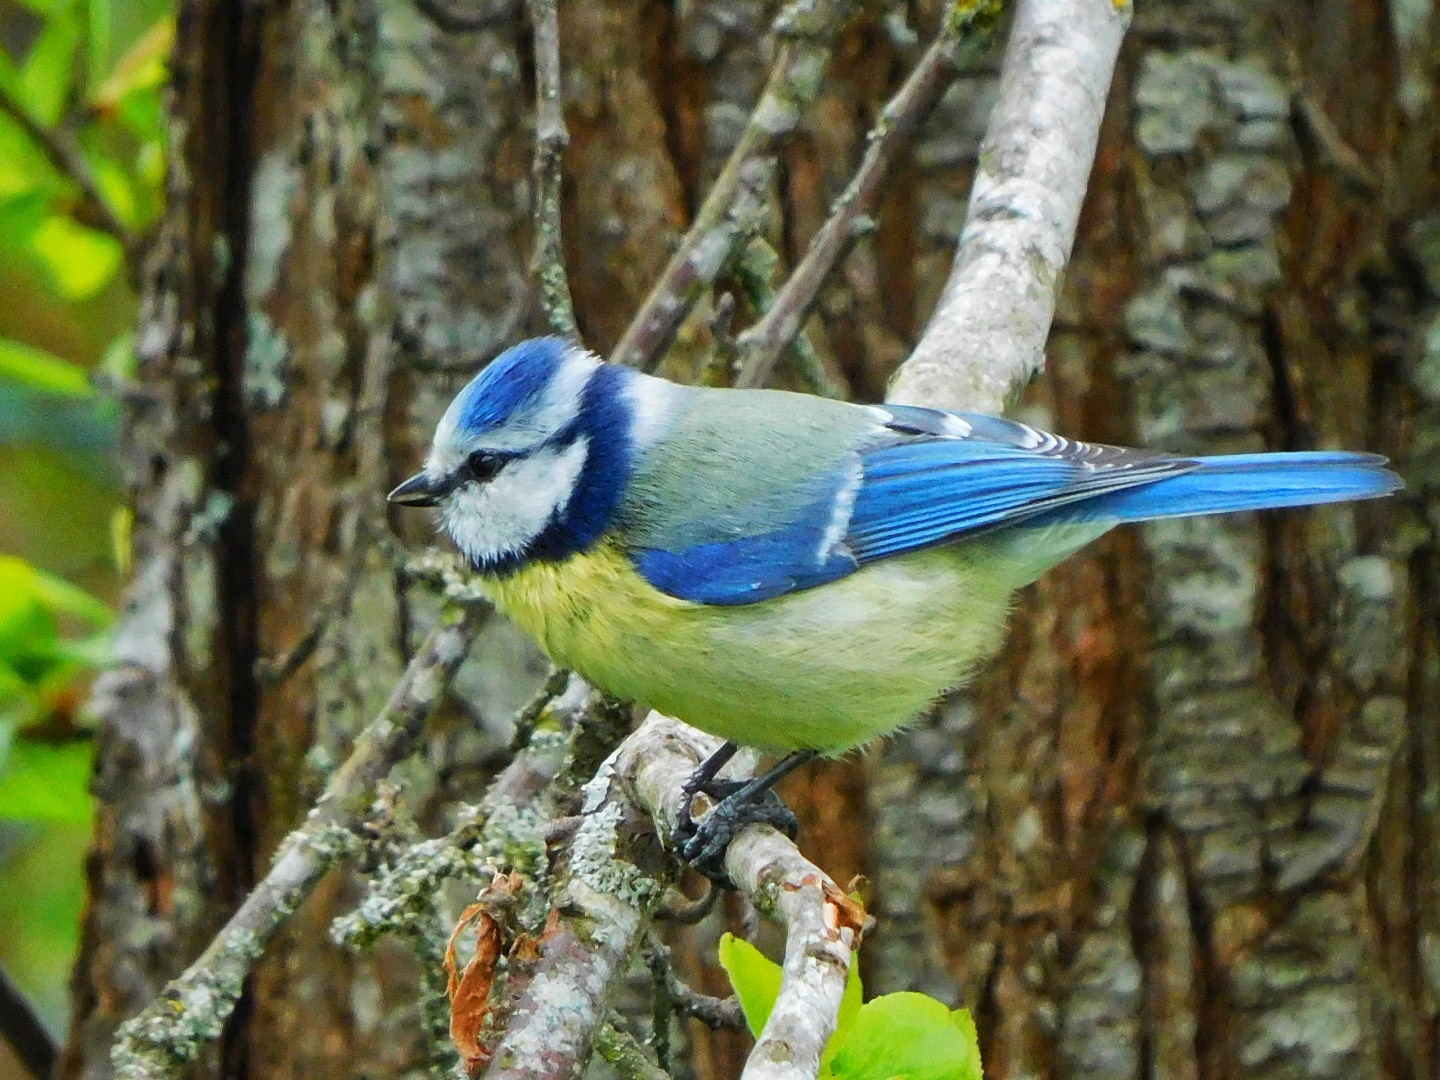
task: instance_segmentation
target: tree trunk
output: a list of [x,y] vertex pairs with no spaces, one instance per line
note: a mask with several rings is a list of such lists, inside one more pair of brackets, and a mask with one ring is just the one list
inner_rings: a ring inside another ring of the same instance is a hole
[[[1044,376],[1020,404],[1026,416],[1068,434],[1192,453],[1324,447],[1377,449],[1398,461],[1409,491],[1381,504],[1169,523],[1113,535],[1027,591],[1010,624],[1011,644],[971,690],[866,759],[821,765],[792,783],[805,850],[839,880],[869,874],[878,925],[861,955],[873,993],[913,986],[974,1007],[992,1077],[1423,1077],[1440,1073],[1436,804],[1440,797],[1440,621],[1435,499],[1440,479],[1440,217],[1434,206],[1436,23],[1422,5],[1344,0],[1258,4],[1144,4],[1127,42]],[[146,291],[139,381],[125,396],[124,459],[134,507],[134,570],[114,670],[98,686],[100,815],[65,1076],[105,1077],[110,1036],[198,952],[308,806],[357,728],[373,715],[439,606],[404,570],[404,552],[430,542],[424,525],[387,521],[382,494],[415,464],[448,397],[497,349],[539,328],[527,278],[533,79],[529,31],[517,2],[235,5],[184,3],[176,52],[170,207]],[[591,0],[561,8],[566,120],[565,244],[585,342],[602,353],[617,340],[728,150],[765,78],[772,3],[714,0],[684,5]],[[266,955],[206,1072],[256,1079],[397,1076],[424,1060],[415,960],[399,945],[357,957],[330,943],[329,921],[355,904],[355,879],[333,872]],[[822,356],[858,400],[878,400],[943,285],[994,77],[984,69],[957,79],[811,323]],[[785,155],[772,203],[776,244],[793,264],[847,178],[875,112],[906,72],[914,51],[868,13],[842,39],[820,100]],[[430,831],[455,799],[475,799],[504,746],[506,719],[544,672],[542,660],[499,622],[486,628],[399,800]],[[694,1032],[701,1076],[733,1075],[737,1042]],[[684,334],[666,370],[691,378],[708,339],[701,320]],[[938,4],[909,13],[923,41],[935,31]]]

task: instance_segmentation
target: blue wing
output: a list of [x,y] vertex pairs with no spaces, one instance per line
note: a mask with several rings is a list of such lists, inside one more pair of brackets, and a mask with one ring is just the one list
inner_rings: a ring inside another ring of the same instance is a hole
[[873,435],[808,487],[814,494],[796,503],[787,519],[769,532],[717,537],[675,548],[651,547],[631,552],[637,569],[652,585],[675,597],[714,606],[752,603],[836,580],[871,562],[1011,526],[1072,521],[1122,521],[1371,497],[1394,490],[1399,482],[1374,455],[1335,453],[1265,454],[1193,459],[1069,440],[998,418],[901,406],[873,410],[878,418]]

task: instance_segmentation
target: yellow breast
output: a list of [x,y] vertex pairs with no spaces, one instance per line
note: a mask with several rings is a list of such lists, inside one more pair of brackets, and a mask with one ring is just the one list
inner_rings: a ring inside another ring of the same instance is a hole
[[531,563],[505,579],[488,579],[484,585],[500,609],[532,636],[558,665],[575,670],[593,684],[613,694],[665,712],[722,737],[773,750],[811,748],[838,753],[902,727],[999,644],[1008,591],[993,584],[954,549],[937,549],[876,564],[838,582],[751,605],[717,607],[676,600],[650,586],[614,546],[603,545],[559,563]]

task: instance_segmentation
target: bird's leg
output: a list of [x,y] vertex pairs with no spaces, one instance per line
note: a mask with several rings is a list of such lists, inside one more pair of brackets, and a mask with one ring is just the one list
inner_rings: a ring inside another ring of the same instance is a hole
[[[713,777],[736,750],[729,742],[700,767],[686,784],[686,815],[677,831],[678,849],[682,857],[701,873],[720,884],[730,885],[723,863],[724,854],[735,833],[747,824],[758,823],[770,824],[793,839],[798,831],[798,823],[794,815],[780,800],[772,786],[793,770],[815,758],[816,750],[794,751],[762,775],[746,781],[720,781]],[[694,795],[701,791],[719,800],[709,814],[697,825],[687,812]],[[730,752],[712,769],[708,767],[728,748]]]
[[694,835],[697,825],[691,813],[695,797],[702,792],[709,793],[718,772],[735,756],[739,748],[736,743],[727,741],[702,762],[681,788],[684,799],[680,811],[676,835],[683,841]]

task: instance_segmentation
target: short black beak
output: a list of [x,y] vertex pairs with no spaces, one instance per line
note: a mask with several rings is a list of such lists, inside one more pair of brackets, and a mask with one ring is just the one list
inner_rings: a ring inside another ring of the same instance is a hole
[[388,494],[387,501],[391,503],[416,507],[432,507],[438,505],[440,496],[444,494],[443,484],[431,477],[425,472],[421,472],[404,481]]

